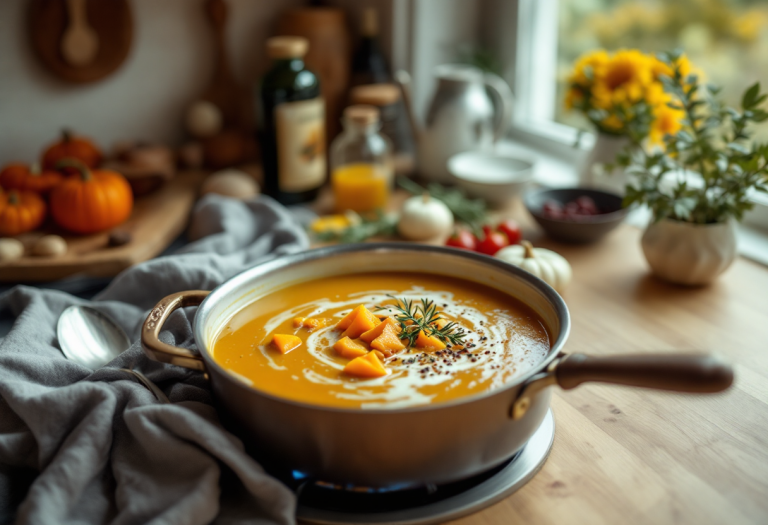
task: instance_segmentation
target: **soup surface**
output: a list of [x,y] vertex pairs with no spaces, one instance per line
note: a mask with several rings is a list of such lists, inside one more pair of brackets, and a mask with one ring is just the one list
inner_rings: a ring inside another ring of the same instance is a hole
[[[550,349],[550,337],[541,319],[529,307],[497,290],[464,280],[426,274],[397,272],[338,276],[294,285],[272,293],[245,307],[231,318],[215,339],[212,352],[215,360],[224,368],[258,389],[280,397],[324,406],[370,408],[396,408],[442,402],[500,387],[534,367],[544,359]],[[362,374],[374,369],[383,371],[381,377],[361,377],[354,369],[349,356],[341,356],[338,349],[343,334],[354,335],[336,326],[351,312],[360,310],[360,305],[386,323],[393,325],[405,349],[374,351],[375,343],[353,338],[352,347],[360,349],[365,358],[374,366],[362,362]],[[433,302],[443,332],[455,337],[446,338],[442,349],[436,336],[434,346],[418,341],[419,346],[411,345],[406,337],[411,321],[398,325],[405,302],[412,300],[411,311],[420,322],[422,299]]]

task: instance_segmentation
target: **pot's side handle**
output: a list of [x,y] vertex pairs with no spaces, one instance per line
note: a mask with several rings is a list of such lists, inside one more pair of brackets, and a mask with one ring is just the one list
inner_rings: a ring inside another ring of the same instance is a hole
[[559,362],[554,372],[557,384],[564,389],[571,389],[585,382],[600,382],[672,391],[698,393],[712,393],[722,391],[730,387],[733,381],[733,370],[728,364],[712,356],[676,354],[666,355],[646,355],[590,356],[579,354],[571,354]]
[[159,340],[159,334],[163,325],[173,311],[180,308],[199,305],[210,292],[202,290],[195,290],[175,293],[165,297],[152,309],[142,327],[141,338],[142,349],[149,358],[157,361],[176,365],[195,370],[205,371],[205,367],[201,357],[197,354],[187,349],[170,345]]

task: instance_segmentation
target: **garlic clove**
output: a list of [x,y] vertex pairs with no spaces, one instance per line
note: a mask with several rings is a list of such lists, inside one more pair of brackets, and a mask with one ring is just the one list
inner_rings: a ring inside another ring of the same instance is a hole
[[15,260],[21,258],[24,254],[24,245],[19,240],[12,238],[0,238],[0,262]]
[[67,243],[61,236],[55,235],[45,235],[37,240],[33,245],[31,249],[31,254],[36,256],[47,257],[54,257],[64,255],[67,251]]

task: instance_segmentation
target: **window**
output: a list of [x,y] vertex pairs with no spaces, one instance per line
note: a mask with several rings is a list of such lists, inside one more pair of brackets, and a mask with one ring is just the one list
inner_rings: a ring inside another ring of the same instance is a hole
[[[523,129],[560,142],[573,140],[575,129],[592,130],[585,118],[578,113],[565,111],[563,104],[566,81],[575,60],[583,53],[596,48],[604,48],[610,51],[623,48],[637,48],[647,53],[683,48],[708,82],[723,86],[723,95],[727,103],[737,106],[741,93],[753,82],[760,81],[768,85],[768,3],[763,0],[519,0],[518,47],[515,68],[516,87],[520,100],[517,123]],[[768,122],[755,131],[759,140],[768,141]]]
[[[573,161],[575,144],[580,130],[592,131],[591,126],[580,113],[565,111],[563,102],[568,77],[575,60],[583,53],[600,47],[611,51],[623,48],[636,48],[648,53],[683,48],[695,66],[703,72],[706,81],[723,87],[722,95],[728,104],[738,106],[743,91],[757,80],[768,86],[768,3],[764,0],[516,0],[517,20],[515,33],[516,53],[509,61],[511,66],[507,76],[513,83],[518,99],[513,137]],[[768,196],[755,193],[756,208],[745,217],[745,223],[766,228],[768,224]],[[753,128],[757,140],[768,143],[768,121]],[[581,146],[589,147],[593,140],[588,134]]]

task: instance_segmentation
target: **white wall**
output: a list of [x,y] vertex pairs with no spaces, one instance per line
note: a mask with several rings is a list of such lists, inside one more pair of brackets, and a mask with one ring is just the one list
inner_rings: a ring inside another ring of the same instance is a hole
[[461,45],[477,42],[478,14],[481,4],[478,0],[413,0],[411,74],[414,87],[413,91],[414,105],[418,121],[423,122],[436,85],[433,71],[436,65],[455,62]]
[[[57,79],[40,65],[28,41],[25,0],[0,0],[0,164],[16,159],[30,162],[37,157],[42,147],[52,141],[62,127],[67,126],[95,139],[106,148],[116,140],[133,139],[152,141],[178,142],[183,138],[182,117],[185,107],[205,89],[212,73],[212,40],[203,9],[203,0],[130,0],[134,19],[134,38],[131,53],[121,67],[109,77],[93,84],[73,85]],[[263,45],[281,11],[286,8],[304,4],[303,0],[258,1],[254,0],[226,0],[229,7],[229,52],[235,74],[240,81],[251,85],[264,68]]]

